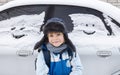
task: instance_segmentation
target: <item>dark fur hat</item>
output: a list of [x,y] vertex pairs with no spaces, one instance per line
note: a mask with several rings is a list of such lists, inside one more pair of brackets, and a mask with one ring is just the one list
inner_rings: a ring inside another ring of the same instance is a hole
[[65,23],[62,19],[58,18],[53,18],[49,19],[43,27],[43,29],[42,29],[44,34],[48,34],[50,32],[61,32],[65,34],[67,34],[67,32],[66,28]]

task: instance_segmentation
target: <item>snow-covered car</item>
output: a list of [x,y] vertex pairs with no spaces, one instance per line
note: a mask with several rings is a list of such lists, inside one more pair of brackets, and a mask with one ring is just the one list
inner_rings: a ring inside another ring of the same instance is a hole
[[69,35],[70,39],[72,40],[76,47],[79,54],[84,68],[83,73],[83,75],[119,75],[120,73],[120,20],[120,9],[109,4],[98,0],[15,0],[0,6],[0,75],[35,75],[35,59],[37,55],[37,51],[34,51],[33,48],[36,42],[40,40],[43,35],[41,30],[41,32],[40,33],[40,28],[49,18],[56,17],[62,18],[65,21]]

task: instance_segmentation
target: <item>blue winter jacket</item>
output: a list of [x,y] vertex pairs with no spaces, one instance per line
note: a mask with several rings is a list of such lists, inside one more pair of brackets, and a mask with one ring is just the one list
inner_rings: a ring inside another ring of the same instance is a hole
[[82,68],[83,68],[79,57],[77,53],[76,57],[74,53],[72,60],[70,62],[68,52],[66,51],[61,54],[58,54],[50,53],[51,59],[50,57],[51,61],[50,64],[50,68],[48,68],[48,67],[45,63],[45,62],[42,50],[41,50],[39,54],[38,52],[38,55],[36,65],[36,75],[82,75]]

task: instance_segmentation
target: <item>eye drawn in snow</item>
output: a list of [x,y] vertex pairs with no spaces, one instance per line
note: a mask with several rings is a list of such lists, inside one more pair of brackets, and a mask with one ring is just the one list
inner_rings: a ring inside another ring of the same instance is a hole
[[79,14],[71,14],[69,15],[71,18],[73,22],[74,26],[74,28],[73,33],[77,31],[77,33],[79,33],[81,35],[93,35],[91,36],[96,35],[101,35],[99,36],[103,35],[107,36],[108,32],[105,27],[103,23],[100,18],[91,14],[83,14],[77,13]]

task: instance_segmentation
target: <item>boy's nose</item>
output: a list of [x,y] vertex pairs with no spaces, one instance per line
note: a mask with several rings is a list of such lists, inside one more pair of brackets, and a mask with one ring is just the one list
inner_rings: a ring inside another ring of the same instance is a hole
[[55,36],[52,38],[56,39],[59,37]]

